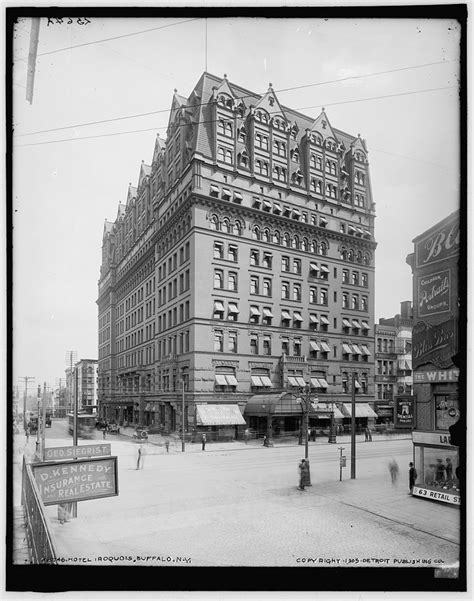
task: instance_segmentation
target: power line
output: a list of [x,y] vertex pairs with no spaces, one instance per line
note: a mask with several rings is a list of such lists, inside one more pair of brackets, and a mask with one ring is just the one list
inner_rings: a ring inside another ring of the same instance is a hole
[[[134,130],[89,136],[85,136],[65,139],[15,145],[14,148],[19,148],[23,147],[49,144],[98,138],[122,135],[167,129],[167,125],[162,127],[156,127]],[[444,87],[434,88],[394,94],[366,98],[347,101],[343,101],[324,105],[325,106],[333,106],[343,104],[368,101],[416,94],[449,89],[457,89],[459,86],[446,86]],[[316,108],[323,105],[320,104],[309,107],[302,107],[294,110],[304,110],[312,108]],[[193,125],[213,123],[216,120],[209,120],[197,122]],[[181,127],[186,126],[189,124],[180,124],[175,127]]]
[[140,35],[150,32],[159,30],[195,21],[201,19],[196,18],[190,19],[176,23],[170,24],[141,31],[112,37],[110,38],[84,43],[55,50],[41,53],[38,54],[38,56],[43,56],[70,50],[77,48],[100,43],[133,36]]
[[[306,88],[319,86],[333,83],[385,74],[392,73],[396,71],[404,71],[412,69],[417,69],[453,61],[438,61],[430,63],[418,65],[402,67],[385,71],[376,72],[357,76],[350,76],[339,79],[313,83],[300,86],[296,86],[278,90],[275,90],[275,93],[279,93]],[[87,122],[32,132],[17,134],[17,137],[21,137],[43,133],[48,133],[56,131],[105,123],[136,118],[169,112],[169,108],[147,112],[89,122]],[[248,94],[243,96],[239,96],[239,99],[264,95],[264,93],[259,94]],[[208,103],[200,103],[192,106],[197,108]],[[324,105],[327,106],[334,106],[332,105]]]

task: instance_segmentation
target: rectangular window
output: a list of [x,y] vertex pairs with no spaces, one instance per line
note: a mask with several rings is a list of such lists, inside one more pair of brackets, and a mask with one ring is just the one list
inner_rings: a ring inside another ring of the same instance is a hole
[[255,336],[251,336],[250,341],[250,353],[256,355],[258,355],[258,337]]
[[269,338],[264,338],[263,341],[263,354],[266,355],[271,355],[271,339]]
[[229,332],[228,339],[228,348],[229,352],[236,353],[237,353],[237,332]]
[[290,261],[289,257],[285,256],[283,256],[282,259],[282,271],[287,272],[289,271],[289,267]]
[[222,352],[223,350],[223,332],[221,331],[215,331],[214,334],[214,351],[217,352]]

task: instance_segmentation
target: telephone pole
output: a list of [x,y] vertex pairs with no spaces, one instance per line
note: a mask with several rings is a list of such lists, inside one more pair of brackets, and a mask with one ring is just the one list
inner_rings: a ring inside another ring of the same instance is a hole
[[19,378],[24,381],[24,389],[23,410],[23,422],[24,430],[26,431],[27,424],[26,417],[26,407],[27,395],[28,383],[29,381],[33,381],[35,379],[34,377],[25,376]]

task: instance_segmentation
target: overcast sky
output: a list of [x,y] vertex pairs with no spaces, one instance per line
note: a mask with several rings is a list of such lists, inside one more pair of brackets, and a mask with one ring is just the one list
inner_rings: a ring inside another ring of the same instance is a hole
[[[206,66],[206,28],[204,19],[188,20],[185,16],[177,19],[93,19],[87,24],[49,25],[41,19],[33,105],[24,100],[31,20],[19,21],[14,42],[14,152],[13,156],[14,262],[14,367],[13,384],[21,384],[19,377],[29,375],[55,386],[64,375],[67,351],[76,350],[78,358],[97,358],[97,293],[104,219],[115,220],[118,202],[125,202],[129,182],[136,186],[141,160],[150,164],[156,132],[165,137],[169,109],[174,89],[187,98]],[[207,20],[207,71],[250,90],[264,93],[271,81],[280,103],[316,118],[323,106],[332,126],[362,137],[367,141],[373,195],[376,206],[376,320],[399,313],[401,301],[412,298],[411,270],[404,260],[413,249],[412,239],[459,207],[459,27],[455,21],[396,19],[224,19]],[[153,112],[155,114],[87,126],[80,124]],[[31,135],[25,134],[72,125],[76,127]],[[87,45],[106,38],[117,39]]]

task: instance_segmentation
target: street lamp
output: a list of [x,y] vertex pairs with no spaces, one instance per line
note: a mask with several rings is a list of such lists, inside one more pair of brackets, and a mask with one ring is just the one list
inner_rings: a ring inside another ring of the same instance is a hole
[[334,415],[334,402],[332,398],[331,400],[331,406],[330,425],[328,443],[337,443],[336,436],[335,426]]
[[308,432],[309,426],[309,418],[310,404],[312,399],[317,403],[319,399],[317,394],[311,397],[311,388],[309,384],[304,385],[306,386],[299,388],[303,396],[297,396],[293,393],[288,393],[292,396],[295,397],[297,402],[301,404],[302,411],[304,419],[303,421],[304,425],[305,455],[305,459],[307,463],[308,467],[308,485],[311,485],[310,478],[309,450],[309,436]]
[[184,377],[182,380],[181,378],[182,392],[182,409],[181,426],[182,448],[182,452],[185,452],[185,382]]

